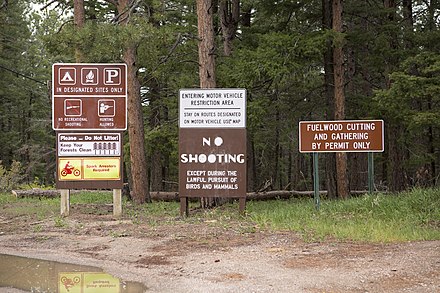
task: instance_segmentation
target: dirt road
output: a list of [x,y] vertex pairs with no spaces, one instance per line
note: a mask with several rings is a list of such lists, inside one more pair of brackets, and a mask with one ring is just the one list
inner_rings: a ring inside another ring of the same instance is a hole
[[116,220],[107,215],[74,215],[64,220],[62,225],[53,219],[33,222],[10,219],[0,216],[0,253],[18,255],[70,263],[103,267],[106,272],[128,281],[138,281],[144,283],[150,292],[365,292],[440,292],[440,241],[381,244],[355,243],[333,241],[317,242],[304,242],[293,232],[268,232],[257,227],[224,226],[211,220],[189,221],[176,220],[172,223],[156,223],[144,224],[131,220]]

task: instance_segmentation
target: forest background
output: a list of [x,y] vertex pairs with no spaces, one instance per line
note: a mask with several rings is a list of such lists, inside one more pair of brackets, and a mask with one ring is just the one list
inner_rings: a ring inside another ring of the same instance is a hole
[[[397,192],[416,186],[438,186],[440,157],[440,0],[345,0],[272,1],[262,0],[213,0],[210,9],[213,20],[214,44],[209,55],[215,58],[216,86],[220,88],[243,88],[247,89],[248,170],[247,191],[288,190],[313,190],[312,156],[298,152],[298,123],[305,120],[366,119],[383,119],[385,127],[385,152],[375,154],[375,183],[377,189]],[[128,1],[84,1],[84,23],[79,30],[74,22],[73,1],[3,0],[0,6],[0,189],[7,190],[22,184],[49,186],[53,184],[56,169],[55,154],[55,133],[51,127],[51,97],[50,85],[52,64],[59,62],[76,62],[80,50],[83,63],[109,63],[124,62],[123,54],[129,47],[135,50],[136,77],[138,81],[144,133],[146,182],[150,191],[176,191],[178,187],[178,89],[200,87],[198,45],[201,40],[197,28],[197,6],[195,0],[169,1],[150,0]],[[363,153],[347,153],[347,180],[349,190],[365,190],[367,186],[367,155]],[[329,190],[329,197],[337,197],[336,156],[332,153],[320,155],[321,189]],[[337,93],[335,52],[340,52],[344,111],[337,110]],[[130,135],[125,135],[125,151],[126,177],[130,179]],[[334,26],[336,12],[342,16],[339,27]],[[123,2],[127,4],[123,13],[117,7]],[[343,4],[337,12],[335,4]]]

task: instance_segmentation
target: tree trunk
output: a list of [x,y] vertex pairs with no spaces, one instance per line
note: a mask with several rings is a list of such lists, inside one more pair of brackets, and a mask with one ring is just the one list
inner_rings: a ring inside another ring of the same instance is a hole
[[[281,190],[274,190],[276,191],[260,192],[248,192],[245,197],[249,200],[265,200],[288,199],[294,197],[298,198],[301,197],[313,197],[314,191]],[[16,196],[16,198],[32,198],[41,197],[52,198],[56,198],[60,196],[60,190],[52,190],[34,189],[29,190],[12,190],[12,194]],[[151,192],[150,196],[152,200],[157,201],[177,202],[180,200],[178,192]],[[366,194],[368,190],[361,190],[359,191],[352,191],[351,194],[355,195],[359,195]],[[79,193],[83,191],[77,190],[72,190],[72,193]],[[320,195],[325,195],[328,193],[325,191],[320,191]],[[99,191],[105,193],[110,193],[107,191]],[[233,198],[228,200],[234,200]]]
[[220,16],[219,16],[221,24],[223,38],[224,56],[232,56],[232,41],[234,40],[236,31],[238,26],[240,14],[240,0],[220,0]]
[[[279,111],[278,106],[276,106],[275,121],[276,121],[275,132],[275,146],[273,152],[273,156],[271,160],[273,163],[272,168],[273,168],[271,173],[273,174],[272,179],[271,177],[273,184],[274,188],[278,188],[275,186],[280,186],[280,182],[281,178],[280,173],[280,156],[281,152],[280,145],[280,122],[280,115]],[[277,97],[274,98],[277,99]]]
[[350,172],[349,178],[350,186],[350,190],[362,190],[367,187],[368,179],[368,158],[367,153],[362,152],[360,153],[355,152],[348,154],[348,164]]
[[[331,39],[328,39],[324,53],[324,80],[325,94],[327,106],[327,120],[333,120],[334,114],[334,89],[333,66],[333,49]],[[336,161],[334,153],[329,153],[325,155],[326,161],[325,162],[326,176],[326,184],[328,192],[328,198],[333,199],[337,197],[336,180]],[[323,12],[322,25],[324,31],[332,28],[332,0],[322,0],[322,14]]]
[[[151,201],[148,183],[148,178],[146,170],[146,161],[143,116],[141,103],[140,86],[137,74],[136,60],[137,56],[136,44],[128,44],[124,50],[123,55],[123,59],[127,65],[127,76],[128,98],[127,104],[128,112],[128,128],[130,147],[130,164],[132,181],[131,192],[131,196],[134,202],[138,204]],[[119,0],[117,8],[122,20],[121,25],[127,25],[130,15],[126,15],[130,10],[128,6],[130,0]]]
[[389,183],[389,190],[393,192],[399,192],[405,190],[407,177],[404,169],[402,160],[404,151],[399,140],[400,136],[403,131],[402,127],[391,123],[387,128],[388,136],[388,140],[389,166],[390,166],[389,170],[391,171]]
[[[413,15],[413,9],[412,0],[403,0],[402,3],[403,9],[402,9],[404,20],[403,22],[407,29],[412,29],[413,27],[414,22]],[[406,44],[409,45],[411,44]]]
[[[335,110],[335,120],[345,120],[345,104],[344,81],[344,67],[343,46],[341,38],[338,36],[336,41],[334,43],[333,55],[334,73],[334,88]],[[349,194],[348,188],[347,167],[347,157],[345,152],[336,152],[336,166],[337,188],[338,196],[341,198],[347,198]],[[333,19],[333,29],[338,33],[342,32],[342,0],[333,0],[332,7]]]
[[[404,130],[401,125],[401,122],[390,117],[387,129],[388,155],[388,162],[387,171],[389,172],[388,176],[388,186],[390,191],[396,192],[404,190],[407,184],[407,176],[403,164],[406,158],[406,154],[402,144],[401,137],[403,137]],[[399,61],[396,57],[389,57],[386,64],[384,74],[386,78],[386,89],[391,89],[391,81],[388,75],[395,70]],[[388,12],[386,16],[389,25],[391,24],[395,24],[396,20],[396,5],[395,0],[384,0],[384,7]],[[397,32],[393,32],[390,36],[389,47],[391,51],[397,51],[399,47],[399,42]]]
[[200,88],[216,88],[215,63],[215,49],[213,23],[213,6],[211,0],[197,0],[198,33],[199,39],[198,51],[199,57],[199,70]]
[[[215,47],[214,38],[213,15],[213,4],[211,0],[197,0],[198,35],[199,37],[198,51],[199,57],[199,70],[200,88],[216,88],[215,63]],[[202,208],[214,207],[216,203],[216,199],[209,197],[204,197],[200,199]]]
[[[80,30],[83,28],[85,21],[85,17],[84,0],[74,0],[74,25],[76,30]],[[79,63],[84,62],[84,55],[82,51],[77,44],[75,47],[75,61]]]

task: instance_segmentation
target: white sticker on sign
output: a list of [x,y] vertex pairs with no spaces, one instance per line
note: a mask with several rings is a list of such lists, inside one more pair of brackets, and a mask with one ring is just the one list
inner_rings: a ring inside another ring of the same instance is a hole
[[82,156],[86,157],[107,156],[121,156],[121,135],[118,133],[107,133],[103,134],[93,133],[82,134],[72,133],[58,133],[58,156],[62,157],[65,156]]
[[180,94],[179,126],[182,128],[246,128],[246,89],[181,89]]

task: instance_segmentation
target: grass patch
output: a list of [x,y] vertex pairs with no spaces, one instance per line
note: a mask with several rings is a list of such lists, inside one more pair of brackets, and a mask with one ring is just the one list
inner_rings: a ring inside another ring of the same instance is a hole
[[1,214],[10,217],[22,217],[22,216],[34,218],[37,220],[42,220],[53,216],[59,214],[60,206],[60,199],[52,199],[46,198],[42,199],[36,198],[25,198],[17,199],[14,195],[8,194],[0,194],[0,204]]
[[322,240],[328,238],[334,238],[342,240],[381,242],[424,240],[440,240],[440,189],[434,189],[424,190],[419,189],[394,195],[377,194],[343,200],[332,201],[328,200],[322,201],[320,211],[316,211],[312,199],[293,199],[286,201],[250,202],[247,208],[248,216],[260,226],[275,230],[288,230],[300,232],[306,240]]
[[70,196],[70,202],[72,205],[77,204],[112,204],[113,200],[113,195],[111,191],[81,191],[83,192],[76,193],[72,193]]
[[[323,241],[327,239],[374,242],[390,242],[432,240],[440,240],[440,189],[416,189],[411,191],[393,195],[381,194],[367,195],[346,200],[321,200],[321,210],[315,211],[313,199],[299,199],[264,201],[251,201],[247,203],[246,216],[238,214],[238,203],[226,204],[218,208],[207,210],[195,210],[197,203],[191,203],[191,216],[183,221],[188,224],[204,224],[208,228],[212,226],[241,231],[255,231],[259,229],[263,229],[275,231],[286,230],[298,232],[307,241]],[[2,215],[13,218],[23,216],[37,220],[53,218],[57,227],[64,227],[66,222],[59,217],[60,209],[60,199],[36,198],[26,198],[18,199],[8,194],[0,194],[0,209]],[[123,200],[123,217],[131,220],[136,225],[146,224],[151,227],[181,224],[179,202],[156,202],[149,204],[137,205]],[[92,204],[103,205],[112,203],[112,192],[104,192],[83,192],[71,194],[71,205]]]

